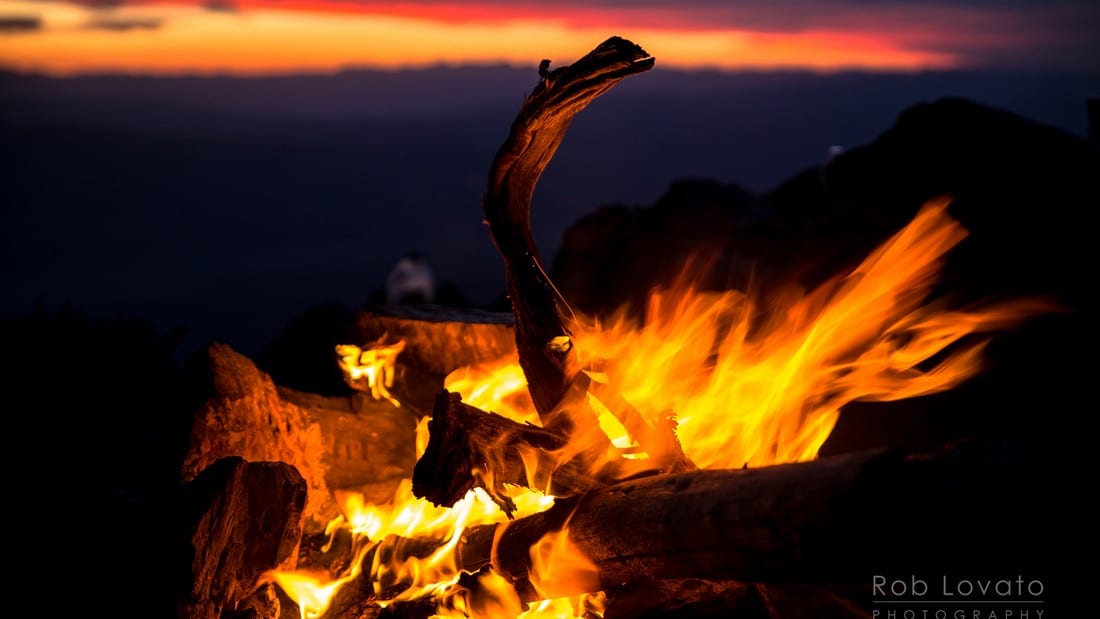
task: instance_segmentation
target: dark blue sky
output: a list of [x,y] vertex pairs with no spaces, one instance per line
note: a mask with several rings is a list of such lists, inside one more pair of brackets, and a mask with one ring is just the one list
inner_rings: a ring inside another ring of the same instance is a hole
[[[254,355],[295,316],[315,304],[333,302],[359,308],[399,257],[412,249],[426,253],[441,279],[456,284],[474,304],[491,303],[503,292],[503,269],[481,221],[480,200],[489,164],[525,94],[538,78],[528,69],[468,68],[255,79],[103,77],[65,79],[0,74],[0,127],[7,143],[3,155],[5,291],[1,310],[6,317],[28,311],[38,299],[53,307],[68,303],[95,315],[139,316],[161,329],[188,325],[187,348],[218,338]],[[566,226],[604,204],[651,205],[676,178],[710,178],[762,192],[824,159],[830,145],[863,145],[890,126],[906,106],[946,96],[963,96],[1084,136],[1087,129],[1085,99],[1100,83],[1095,75],[996,71],[911,74],[847,74],[678,72],[659,69],[627,80],[580,115],[540,183],[534,203],[534,232],[549,263]]]

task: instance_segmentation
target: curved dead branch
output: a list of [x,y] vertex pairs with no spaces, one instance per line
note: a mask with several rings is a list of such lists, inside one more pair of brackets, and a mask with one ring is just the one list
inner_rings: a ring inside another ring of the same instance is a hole
[[580,415],[555,415],[556,411],[575,382],[579,369],[567,324],[572,312],[545,272],[531,233],[530,204],[537,181],[559,146],[572,119],[594,99],[607,91],[625,77],[648,70],[655,60],[637,44],[618,37],[611,37],[574,64],[549,71],[549,61],[543,61],[540,70],[541,81],[524,103],[513,124],[509,135],[492,162],[483,205],[491,236],[505,263],[508,294],[512,302],[518,353],[535,406],[546,428],[563,425],[567,435],[579,424],[587,426],[595,422]]

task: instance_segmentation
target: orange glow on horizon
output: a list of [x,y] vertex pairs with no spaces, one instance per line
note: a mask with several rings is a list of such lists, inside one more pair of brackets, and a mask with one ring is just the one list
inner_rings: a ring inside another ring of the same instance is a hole
[[[529,10],[490,18],[472,8],[468,19],[455,19],[448,10],[431,17],[432,7],[418,7],[418,11],[380,13],[375,5],[352,8],[336,1],[299,3],[296,8],[275,8],[263,2],[248,2],[233,11],[213,11],[197,5],[158,3],[127,5],[106,11],[67,3],[0,0],[0,15],[38,15],[42,25],[37,31],[0,35],[0,68],[63,75],[103,72],[170,74],[227,74],[248,75],[337,72],[347,68],[405,69],[447,64],[534,66],[543,56],[561,64],[573,61],[605,38],[615,34],[635,40],[657,58],[660,67],[687,69],[774,69],[912,71],[958,67],[960,60],[952,54],[911,48],[884,33],[836,30],[811,30],[796,32],[760,32],[733,29],[688,27],[654,18],[625,29],[613,26],[611,11],[603,10],[599,19],[562,9],[562,17],[538,17]],[[104,27],[89,27],[98,19],[112,20]]]

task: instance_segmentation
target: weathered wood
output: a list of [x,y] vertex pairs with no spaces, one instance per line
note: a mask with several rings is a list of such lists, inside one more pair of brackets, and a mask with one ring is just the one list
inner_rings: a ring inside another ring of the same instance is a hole
[[1057,503],[1048,481],[1058,476],[1049,447],[1041,441],[961,446],[926,456],[890,451],[860,452],[802,463],[743,470],[712,470],[632,480],[596,490],[575,499],[559,501],[550,511],[515,521],[506,527],[471,530],[460,548],[461,566],[474,571],[491,562],[498,573],[520,583],[528,577],[531,545],[568,522],[570,540],[598,567],[602,586],[609,587],[641,579],[701,578],[767,582],[867,583],[871,573],[885,573],[890,570],[943,569],[944,557],[951,557],[952,569],[988,569],[1003,564],[1042,566],[1057,533],[1049,506]]
[[555,417],[554,413],[570,389],[578,370],[567,324],[573,313],[547,276],[531,233],[530,220],[531,199],[538,179],[560,144],[572,119],[593,100],[626,77],[650,69],[655,60],[635,43],[613,36],[575,63],[550,72],[540,71],[543,78],[524,102],[505,141],[492,162],[483,205],[491,236],[505,263],[507,291],[511,300],[515,322],[515,337],[521,365],[527,377],[533,401],[545,427],[552,428],[559,423],[569,426],[579,424],[586,427],[596,422],[581,415]]
[[238,456],[219,460],[201,472],[185,489],[185,505],[188,511],[189,544],[191,549],[190,588],[179,600],[178,607],[180,619],[219,619],[223,612],[235,611],[239,602],[252,596],[261,575],[270,569],[294,569],[303,527],[307,497],[307,483],[292,465],[280,462],[247,462]]
[[396,407],[384,400],[375,400],[364,394],[357,393],[347,397],[328,397],[298,391],[280,386],[277,391],[282,399],[303,409],[313,421],[319,425],[323,445],[322,464],[326,467],[324,478],[328,489],[360,492],[368,503],[383,504],[390,500],[400,481],[411,477],[415,458],[415,439],[418,414],[408,406]]
[[[559,500],[551,510],[503,525],[476,527],[465,532],[458,548],[458,566],[471,573],[489,566],[514,583],[521,596],[533,590],[527,580],[531,567],[530,548],[547,534],[568,525],[570,540],[599,570],[601,588],[612,591],[627,583],[660,580],[693,579],[767,583],[759,608],[787,606],[788,585],[803,583],[866,587],[873,574],[943,573],[946,557],[953,572],[991,573],[1007,565],[1022,566],[1039,579],[1049,575],[1034,571],[1056,563],[1052,554],[1060,548],[1055,493],[1050,483],[1060,469],[1045,438],[1030,441],[961,445],[930,454],[908,454],[898,450],[877,450],[830,457],[809,462],[740,470],[709,470],[636,479],[600,488],[573,499]],[[817,602],[842,616],[859,616],[859,609],[841,597],[817,592]],[[423,557],[429,550],[412,544]],[[360,591],[371,591],[366,583],[359,583]]]
[[[870,619],[874,616],[870,610],[862,607],[850,598],[839,594],[827,587],[804,584],[775,584],[755,583],[753,587],[765,610],[767,619]],[[868,584],[864,583],[859,597],[865,597],[870,588]]]
[[189,481],[216,461],[227,457],[238,456],[249,461],[276,461],[290,463],[305,479],[310,492],[306,510],[310,528],[320,528],[339,512],[325,481],[324,444],[320,427],[303,409],[281,398],[271,377],[258,369],[252,361],[225,344],[214,342],[202,354],[194,368],[201,403],[195,413],[190,438],[190,446],[181,470],[183,482]]
[[[534,488],[558,496],[571,496],[604,484],[615,477],[615,471],[601,470],[584,452],[562,457],[568,440],[559,433],[530,425],[521,424],[495,414],[482,411],[462,402],[459,394],[443,391],[437,399],[429,427],[430,436],[425,452],[415,465],[413,476],[413,493],[438,505],[451,506],[475,486],[485,488],[509,514],[515,507],[503,492],[505,483]],[[535,471],[528,470],[533,462]]]
[[766,615],[752,585],[736,581],[714,581],[699,579],[675,579],[671,580],[640,580],[615,588],[607,593],[605,619],[637,619],[643,617],[720,617],[736,619],[772,619]]
[[473,309],[448,308],[430,305],[415,306],[377,307],[357,314],[354,330],[359,341],[348,343],[363,344],[374,342],[385,336],[389,342],[404,340],[407,348],[399,355],[399,361],[424,372],[445,375],[460,367],[501,358],[515,351],[515,339],[511,314]]
[[[584,395],[590,384],[578,360],[572,340],[571,324],[577,317],[547,275],[532,236],[530,221],[531,200],[539,177],[552,158],[574,116],[625,77],[651,69],[655,60],[637,44],[614,36],[571,65],[548,71],[550,60],[544,60],[540,68],[541,81],[525,101],[491,166],[483,205],[492,238],[505,263],[507,291],[512,305],[519,362],[527,378],[529,392],[544,427],[583,442],[580,447],[590,460],[610,448]],[[630,406],[611,408],[653,460],[654,468],[667,472],[682,472],[696,468],[683,453],[670,425],[652,427]]]

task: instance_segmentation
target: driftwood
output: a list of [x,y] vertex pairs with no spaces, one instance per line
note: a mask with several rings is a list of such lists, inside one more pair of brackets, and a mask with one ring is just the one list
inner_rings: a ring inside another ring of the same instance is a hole
[[[830,457],[809,462],[742,470],[710,470],[642,478],[600,488],[573,499],[559,500],[551,510],[503,525],[477,527],[467,531],[458,547],[458,565],[471,573],[490,566],[530,598],[530,548],[545,535],[568,525],[569,540],[599,568],[599,587],[613,591],[625,583],[681,579],[728,580],[765,583],[774,590],[756,592],[772,605],[788,604],[782,597],[788,583],[868,585],[872,574],[943,573],[946,556],[954,573],[987,573],[1011,565],[1030,570],[1056,564],[1051,553],[1060,548],[1052,505],[1058,504],[1048,480],[1057,477],[1058,464],[1050,458],[1050,444],[1041,439],[1033,441],[962,445],[931,454],[908,454],[895,450],[877,450]],[[355,617],[345,606],[332,609],[328,617]],[[845,604],[822,593],[821,604]],[[414,554],[427,555],[422,543]],[[358,599],[359,609],[370,605]]]
[[553,414],[572,386],[579,370],[567,323],[573,314],[544,271],[530,228],[531,199],[538,179],[560,144],[573,117],[592,101],[626,77],[650,69],[655,60],[635,43],[613,36],[574,64],[546,72],[547,60],[540,71],[541,80],[524,102],[505,141],[492,162],[483,205],[491,236],[505,263],[507,291],[513,307],[516,346],[535,406],[545,427],[550,428],[559,422],[566,425],[566,434],[576,425],[587,426],[596,422],[581,415],[561,417]]
[[178,610],[180,619],[216,619],[236,609],[239,602],[251,597],[261,575],[271,569],[292,569],[296,566],[298,547],[303,528],[307,495],[306,481],[292,466],[279,462],[248,462],[236,456],[219,460],[202,472],[184,489],[189,518],[190,588],[179,601]]
[[[583,394],[593,386],[583,372],[572,343],[569,325],[574,316],[543,269],[530,229],[530,202],[537,180],[558,147],[572,118],[592,101],[627,76],[652,68],[654,59],[633,43],[614,36],[572,65],[547,72],[547,60],[540,69],[541,81],[524,103],[491,166],[484,207],[490,233],[505,263],[507,288],[513,308],[516,349],[528,383],[528,389],[545,431],[515,428],[498,418],[476,419],[465,408],[433,422],[431,451],[416,472],[414,492],[439,504],[451,504],[479,482],[473,473],[478,469],[491,471],[496,480],[490,494],[499,497],[499,484],[505,482],[527,484],[520,452],[559,451],[568,443],[575,454],[554,478],[560,489],[571,495],[616,478],[615,471],[590,465],[603,461],[613,448],[599,426]],[[651,457],[650,467],[661,472],[680,472],[696,468],[683,454],[670,423],[652,427],[621,398],[609,407]],[[445,400],[437,400],[435,416],[454,407]],[[488,447],[503,439],[508,446],[502,453]],[[538,456],[542,465],[559,456],[544,453]]]

